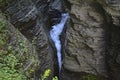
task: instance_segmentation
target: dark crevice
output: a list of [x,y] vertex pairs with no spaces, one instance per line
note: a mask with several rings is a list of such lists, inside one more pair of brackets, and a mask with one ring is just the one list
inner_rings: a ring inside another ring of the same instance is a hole
[[107,72],[108,74],[108,78],[109,80],[113,80],[113,79],[110,68],[108,61],[109,63],[109,59],[107,59],[111,57],[109,56],[110,54],[109,50],[110,52],[110,48],[112,41],[111,43],[112,34],[110,33],[114,32],[112,30],[113,25],[112,22],[113,24],[111,16],[108,14],[106,12],[103,8],[102,5],[96,2],[95,1],[92,5],[96,10],[98,12],[104,17],[104,25],[101,25],[104,27],[102,27],[105,31],[104,35],[105,33],[104,37],[106,42],[104,46],[106,47],[105,50],[105,58],[106,62],[105,60]]
[[119,44],[120,40],[119,36],[120,34],[120,27],[118,26],[113,25],[113,23],[112,16],[106,13],[106,12],[103,8],[99,3],[94,3],[93,2],[94,6],[98,12],[102,14],[103,17],[104,15],[104,22],[105,26],[104,24],[103,27],[105,30],[105,36],[104,34],[106,43],[105,45],[106,47],[106,55],[105,60],[106,58],[106,63],[109,79],[110,80],[119,80],[120,77],[118,76],[116,75],[118,75],[120,71],[119,72],[120,68],[119,69],[120,65],[120,64],[116,62],[116,60],[119,54],[120,50],[119,47],[120,49],[120,42]]
[[71,10],[71,6],[72,4],[67,0],[62,0],[65,7],[66,8],[70,10]]

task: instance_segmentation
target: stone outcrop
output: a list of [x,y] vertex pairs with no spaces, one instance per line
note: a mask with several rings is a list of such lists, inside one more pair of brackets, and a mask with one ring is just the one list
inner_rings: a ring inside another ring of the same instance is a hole
[[[16,46],[19,45],[18,41],[21,40],[27,42],[25,46],[29,46],[29,52],[22,58],[25,58],[29,56],[34,56],[33,59],[35,59],[35,62],[31,63],[31,59],[25,60],[25,63],[23,67],[24,69],[31,68],[33,69],[33,73],[28,71],[30,79],[34,78],[35,80],[40,79],[43,74],[45,70],[50,69],[51,71],[50,77],[48,77],[48,80],[52,80],[53,75],[58,75],[57,70],[57,66],[58,67],[55,47],[49,35],[49,32],[51,28],[51,25],[57,24],[60,20],[60,13],[65,11],[69,13],[70,17],[61,36],[62,46],[63,61],[63,65],[60,77],[61,80],[120,80],[120,63],[119,44],[120,40],[119,36],[120,24],[120,1],[118,0],[6,0],[1,0],[0,3],[0,10],[8,16],[9,24],[13,27],[8,27],[10,32],[11,37],[10,42],[11,45],[18,44],[12,47],[17,49],[22,48],[20,47],[24,45]],[[16,40],[17,38],[16,33],[20,34],[18,40]],[[31,52],[32,52],[31,50],[35,51],[33,55]],[[34,77],[30,75],[31,73],[35,76]],[[32,67],[29,67],[30,64],[32,64]],[[33,45],[34,49],[31,49]],[[22,52],[18,50],[18,54],[20,52]],[[0,45],[0,49],[1,51],[1,47]],[[53,20],[56,19],[58,20]]]
[[103,0],[99,1],[99,0],[98,1],[105,10],[108,15],[112,15],[111,16],[113,22],[113,25],[120,26],[120,1],[118,0]]
[[120,34],[119,29],[120,31],[120,1],[118,0],[102,0],[104,1],[99,1],[99,2],[106,12],[106,14],[110,16],[110,19],[108,19],[110,25],[109,27],[110,31],[109,46],[107,50],[108,52],[106,56],[107,66],[108,64],[108,70],[110,71],[108,71],[112,80],[119,80],[120,78],[120,70],[119,72],[120,68],[120,63],[119,58],[120,60],[119,54],[120,56],[119,49],[120,51],[119,46],[120,46],[119,44],[120,40],[119,36]]
[[36,47],[29,42],[27,38],[23,35],[10,23],[6,19],[2,13],[0,13],[0,65],[1,63],[0,68],[1,68],[0,73],[1,76],[0,77],[1,80],[6,80],[6,79],[10,80],[14,79],[19,80],[17,79],[26,80],[27,78],[27,77],[31,79],[32,79],[35,77],[30,75],[34,75],[34,73],[38,68],[40,64],[40,62],[38,58],[38,52],[36,51]]
[[[104,29],[108,26],[105,23],[104,13],[101,13],[97,11],[92,2],[93,1],[83,1],[79,2],[77,1],[73,1],[69,0],[69,1],[72,5],[71,6],[71,10],[67,10],[70,12],[71,21],[71,25],[69,26],[68,27],[66,31],[65,46],[64,54],[65,56],[63,66],[64,64],[64,68],[72,72],[78,72],[82,73],[82,72],[99,75],[107,76],[107,74],[105,62],[105,50],[106,46],[105,35],[106,34],[105,32],[106,30]],[[71,78],[70,80],[72,80]]]
[[36,70],[36,72],[34,72],[34,75],[36,79],[40,79],[43,74],[46,71],[44,70],[50,69],[51,71],[49,79],[53,76],[54,72],[54,63],[56,60],[54,57],[55,52],[54,51],[53,47],[52,47],[50,42],[49,39],[49,34],[48,30],[50,30],[46,27],[50,26],[46,24],[49,24],[47,18],[48,20],[48,14],[49,6],[48,6],[50,2],[47,2],[47,0],[41,1],[43,0],[20,0],[18,1],[14,1],[7,6],[3,12],[10,16],[10,21],[15,27],[16,28],[23,34],[32,45],[36,46],[36,50],[40,63]]
[[[63,75],[71,76],[72,77],[65,77],[63,76],[63,80],[82,80],[80,79],[83,75],[84,74],[88,75],[92,74],[97,75],[98,79],[103,80],[107,78],[109,77],[111,78],[107,80],[113,79],[111,80],[119,80],[119,71],[116,70],[119,70],[118,66],[120,66],[119,63],[119,48],[118,50],[119,44],[119,37],[118,39],[119,33],[119,29],[120,23],[119,16],[120,18],[120,14],[119,10],[120,10],[119,4],[120,6],[120,1],[118,0],[96,0],[98,1],[90,0],[81,0],[77,1],[77,0],[72,1],[70,0],[66,0],[65,2],[67,10],[70,14],[71,19],[70,24],[71,25],[68,25],[66,32],[65,42],[63,51],[64,57],[64,61],[63,65],[64,69],[63,71]],[[100,76],[104,77],[104,79],[103,78],[101,79]],[[74,78],[77,77],[79,78]]]

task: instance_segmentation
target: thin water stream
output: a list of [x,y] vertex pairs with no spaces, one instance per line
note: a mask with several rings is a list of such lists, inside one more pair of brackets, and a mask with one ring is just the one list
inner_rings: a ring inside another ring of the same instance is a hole
[[51,38],[53,41],[55,45],[57,52],[57,56],[59,69],[59,73],[61,71],[62,63],[62,58],[61,49],[61,45],[60,36],[64,28],[65,24],[66,23],[69,16],[68,13],[62,13],[61,15],[61,19],[60,23],[57,24],[52,26],[52,30],[51,28],[50,33]]

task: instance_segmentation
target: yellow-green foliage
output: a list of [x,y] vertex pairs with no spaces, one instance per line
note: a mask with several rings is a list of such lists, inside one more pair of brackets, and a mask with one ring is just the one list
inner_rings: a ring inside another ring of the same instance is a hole
[[46,71],[45,69],[44,75],[43,73],[42,79],[45,80],[50,76],[51,71],[52,70],[48,69]]
[[97,80],[97,76],[90,74],[82,76],[82,80]]
[[25,78],[21,73],[19,70],[20,69],[15,68],[18,66],[19,62],[15,55],[16,53],[12,48],[12,46],[8,46],[9,39],[8,41],[9,37],[8,30],[6,28],[6,23],[4,21],[0,20],[0,80],[25,80]]
[[0,80],[31,80],[33,79],[31,75],[34,73],[37,68],[39,64],[39,61],[36,54],[35,47],[31,44],[30,43],[21,33],[17,30],[8,22],[7,22],[5,17],[0,11]]
[[[47,79],[50,75],[51,74],[51,70],[50,69],[46,69],[48,70],[45,70],[44,74],[42,76],[42,80],[47,80]],[[53,80],[58,80],[58,77],[56,76],[51,79]]]
[[1,58],[2,63],[0,63],[0,80],[25,80],[25,78],[21,73],[19,70],[19,69],[14,68],[18,65],[18,61],[14,55],[7,53],[10,55],[7,55]]
[[55,78],[54,76],[52,80],[58,80],[58,77],[56,75]]
[[6,26],[5,22],[0,21],[0,47],[6,44],[7,41],[5,41],[9,38],[6,36],[8,31],[6,29],[5,24]]

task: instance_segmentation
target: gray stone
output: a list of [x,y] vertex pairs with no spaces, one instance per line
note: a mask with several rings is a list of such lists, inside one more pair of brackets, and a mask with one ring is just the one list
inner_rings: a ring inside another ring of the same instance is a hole
[[[107,74],[107,69],[105,61],[105,53],[106,47],[105,32],[106,30],[104,29],[108,26],[104,23],[105,21],[103,15],[99,12],[93,7],[92,7],[88,4],[92,4],[92,2],[85,0],[87,1],[80,1],[86,4],[84,5],[76,1],[74,1],[68,0],[70,1],[72,5],[71,4],[70,16],[72,21],[72,25],[68,26],[66,32],[66,39],[65,37],[66,42],[64,46],[65,46],[64,51],[65,58],[64,59],[63,65],[65,69],[71,72],[82,73],[80,74],[84,73],[82,72],[97,75],[99,74],[100,75],[105,77],[109,76]],[[80,78],[80,76],[78,76],[79,78],[74,80],[79,80]],[[63,80],[65,80],[64,78]],[[71,78],[70,80],[72,80]]]

